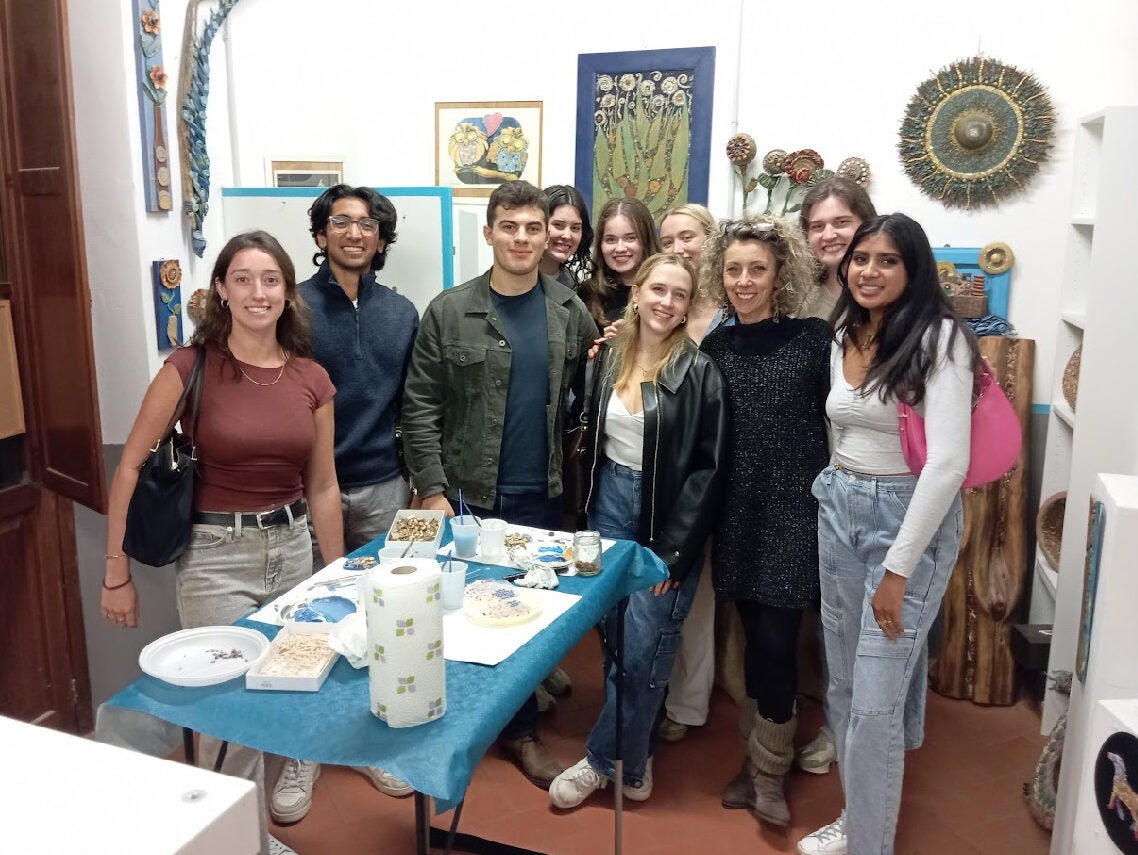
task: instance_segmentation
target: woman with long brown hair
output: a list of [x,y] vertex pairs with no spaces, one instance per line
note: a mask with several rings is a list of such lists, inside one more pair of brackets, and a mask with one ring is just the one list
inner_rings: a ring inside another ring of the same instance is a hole
[[643,202],[635,198],[611,199],[603,205],[598,215],[592,254],[592,275],[580,288],[578,293],[601,329],[623,316],[637,272],[646,258],[662,251],[650,211]]
[[[205,352],[199,417],[184,425],[197,452],[192,540],[175,565],[177,606],[182,628],[231,624],[303,581],[312,571],[309,515],[326,563],[343,554],[343,524],[333,456],[333,389],[326,371],[311,359],[312,341],[305,307],[300,301],[293,264],[275,237],[259,231],[234,236],[222,249],[213,268],[205,316],[189,345],[172,353],[148,388],[113,480],[109,502],[106,567],[101,604],[104,618],[121,627],[138,626],[139,600],[122,547],[128,506],[145,456],[164,433],[200,351]],[[230,745],[225,771],[255,780],[263,800],[264,763],[261,752]],[[211,768],[220,743],[203,735],[200,761]],[[277,852],[287,851],[276,840],[265,840]]]

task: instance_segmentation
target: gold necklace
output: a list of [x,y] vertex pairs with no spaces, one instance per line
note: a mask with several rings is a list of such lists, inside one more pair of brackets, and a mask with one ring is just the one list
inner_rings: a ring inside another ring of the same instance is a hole
[[252,383],[258,386],[273,386],[277,384],[283,376],[283,372],[288,362],[288,356],[285,356],[284,362],[281,366],[277,377],[272,381],[267,383],[258,381],[252,378],[244,369],[240,361],[238,361],[238,366],[241,373],[244,377]]
[[860,352],[864,353],[873,347],[877,341],[877,333],[873,332],[864,343],[860,341],[860,335],[858,341],[855,342],[855,345]]

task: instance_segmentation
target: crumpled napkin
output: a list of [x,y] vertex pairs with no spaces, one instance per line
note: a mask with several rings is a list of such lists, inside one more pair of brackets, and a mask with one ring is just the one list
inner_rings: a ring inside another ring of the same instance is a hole
[[328,637],[329,646],[342,655],[354,668],[359,669],[367,666],[367,628],[365,615],[360,611],[347,615],[335,624],[329,624],[332,628]]
[[530,588],[554,589],[560,584],[555,570],[551,567],[536,564],[531,566],[524,577],[514,581],[514,585]]

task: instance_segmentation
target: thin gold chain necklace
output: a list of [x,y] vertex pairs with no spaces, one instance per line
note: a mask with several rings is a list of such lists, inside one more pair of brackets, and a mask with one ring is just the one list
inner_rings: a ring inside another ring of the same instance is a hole
[[238,360],[238,366],[241,373],[245,378],[255,385],[264,387],[276,385],[282,377],[283,373],[288,361],[287,355],[284,362],[281,366],[277,377],[272,381],[267,383],[258,381],[252,378],[244,369]]

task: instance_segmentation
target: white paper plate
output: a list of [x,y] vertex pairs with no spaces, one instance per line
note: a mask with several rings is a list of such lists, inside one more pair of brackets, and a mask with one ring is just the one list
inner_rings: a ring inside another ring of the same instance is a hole
[[232,626],[216,626],[181,630],[162,637],[144,647],[139,656],[139,665],[146,674],[175,685],[184,686],[205,686],[217,684],[243,675],[270,645],[270,641],[262,634],[252,629]]

